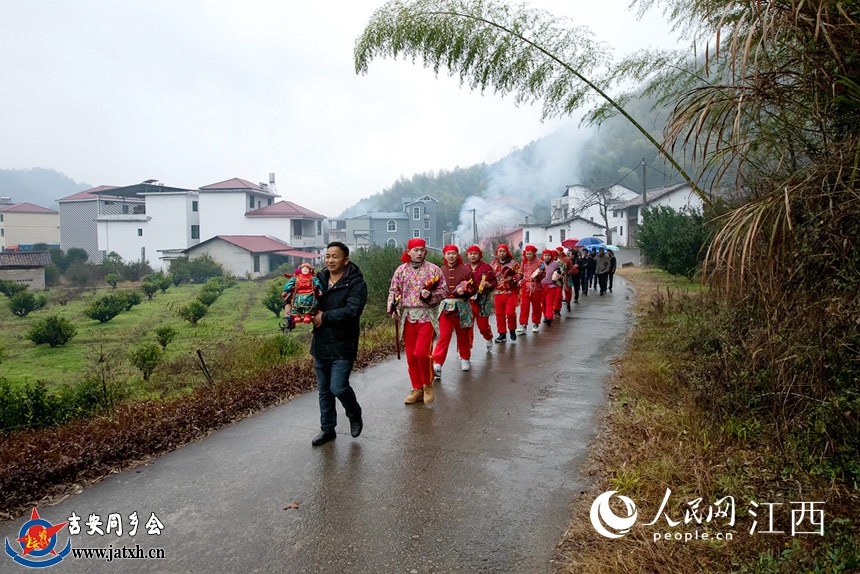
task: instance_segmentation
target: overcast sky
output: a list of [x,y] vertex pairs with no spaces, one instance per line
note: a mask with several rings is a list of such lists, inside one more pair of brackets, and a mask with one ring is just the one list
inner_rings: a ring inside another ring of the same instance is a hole
[[[468,92],[445,74],[437,79],[431,71],[404,61],[376,60],[365,77],[354,74],[352,46],[381,0],[294,1],[281,0],[4,0],[0,48],[2,135],[0,139],[0,169],[52,168],[89,185],[129,185],[153,178],[171,186],[195,188],[234,177],[261,183],[274,171],[281,196],[329,216],[385,188],[402,176],[494,161],[559,127],[558,120],[541,123],[538,106],[515,108],[513,99]],[[619,56],[641,47],[669,45],[671,36],[658,13],[639,23],[627,8],[628,0],[535,0],[529,3],[587,26]]]

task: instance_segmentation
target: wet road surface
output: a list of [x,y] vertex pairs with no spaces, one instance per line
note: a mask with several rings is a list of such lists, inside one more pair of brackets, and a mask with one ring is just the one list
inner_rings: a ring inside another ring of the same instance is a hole
[[[570,520],[569,505],[584,487],[578,471],[595,432],[610,370],[607,359],[620,353],[632,318],[630,287],[622,278],[616,278],[615,293],[600,297],[593,291],[553,326],[485,351],[481,336],[476,337],[471,372],[461,372],[453,340],[432,405],[403,405],[410,388],[405,361],[390,360],[351,377],[364,413],[365,428],[359,439],[350,438],[348,421],[338,403],[338,439],[315,449],[309,443],[318,430],[319,414],[315,391],[221,430],[207,438],[163,456],[148,465],[113,477],[55,506],[38,508],[41,517],[54,525],[80,515],[82,533],[71,537],[72,548],[111,548],[113,552],[141,555],[163,548],[164,558],[75,559],[70,553],[49,572],[262,572],[355,573],[496,572],[537,573],[551,571],[554,550]],[[123,534],[87,535],[89,514],[99,514],[103,531],[110,513],[122,515]],[[18,552],[17,537],[28,516],[0,526],[0,533]],[[14,563],[5,551],[0,557],[0,573],[33,571]],[[163,526],[159,535],[147,533],[146,524],[153,512]],[[62,551],[70,537],[65,529],[58,534],[56,552]],[[131,537],[128,516],[137,511],[138,532]]]

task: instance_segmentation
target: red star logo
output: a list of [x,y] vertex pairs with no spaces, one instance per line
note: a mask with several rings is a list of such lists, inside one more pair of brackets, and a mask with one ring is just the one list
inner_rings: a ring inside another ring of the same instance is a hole
[[[29,528],[26,535],[16,540],[25,546],[22,555],[26,555],[32,551],[37,550],[41,550],[47,547],[51,538],[68,523],[64,521],[62,524],[54,525],[46,528],[40,524],[35,524]],[[31,521],[41,519],[35,507],[31,515]],[[51,554],[57,554],[52,549]]]

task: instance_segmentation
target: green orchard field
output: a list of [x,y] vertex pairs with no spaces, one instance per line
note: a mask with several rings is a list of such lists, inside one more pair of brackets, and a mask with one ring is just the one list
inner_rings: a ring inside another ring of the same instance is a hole
[[[116,291],[139,291],[138,284],[120,283],[115,290],[109,287],[76,291],[60,287],[43,292],[48,302],[46,306],[22,318],[9,311],[8,299],[0,296],[0,344],[3,360],[0,364],[0,378],[5,378],[12,387],[43,381],[50,390],[60,384],[73,384],[93,374],[103,374],[105,360],[110,362],[111,376],[130,384],[143,378],[129,362],[128,355],[131,350],[146,344],[157,344],[155,328],[172,327],[177,334],[165,350],[162,359],[147,388],[139,388],[132,394],[148,396],[154,392],[161,395],[166,387],[193,385],[193,381],[172,381],[174,377],[202,379],[202,371],[197,368],[196,349],[201,349],[207,362],[215,364],[267,361],[259,353],[279,337],[283,339],[278,327],[280,319],[261,303],[269,283],[283,284],[283,279],[277,279],[238,282],[224,291],[195,327],[177,314],[179,309],[196,299],[204,285],[170,286],[166,292],[157,291],[152,300],[147,299],[103,324],[85,316],[84,310],[94,300]],[[56,314],[71,321],[77,329],[77,335],[63,346],[34,345],[27,337],[27,333],[40,319]],[[310,327],[301,325],[289,336],[301,341]],[[61,299],[69,299],[65,305],[60,304]]]

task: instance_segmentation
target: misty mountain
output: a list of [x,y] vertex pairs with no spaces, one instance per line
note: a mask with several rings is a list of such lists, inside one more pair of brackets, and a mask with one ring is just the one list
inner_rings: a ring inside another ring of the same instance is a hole
[[[568,185],[577,184],[595,188],[620,184],[637,191],[643,186],[641,163],[643,158],[648,166],[645,184],[650,189],[682,181],[677,173],[660,158],[656,149],[630,122],[619,116],[606,121],[598,128],[582,128],[576,122],[571,122],[552,133],[510,153],[496,162],[415,175],[410,178],[401,178],[383,191],[360,201],[342,213],[340,217],[352,217],[371,211],[400,211],[402,198],[413,198],[428,194],[439,200],[440,222],[444,231],[457,231],[457,237],[469,237],[475,220],[482,235],[493,235],[522,224],[527,216],[531,222],[549,222],[549,200],[563,195]],[[662,126],[665,122],[664,114],[652,108],[651,102],[630,102],[628,109],[643,125]],[[654,137],[659,141],[662,135],[655,129]]]
[[95,187],[89,184],[77,182],[63,174],[52,169],[40,168],[16,170],[0,169],[0,197],[11,197],[12,203],[30,203],[50,209],[57,210],[58,206],[57,200],[81,191]]

